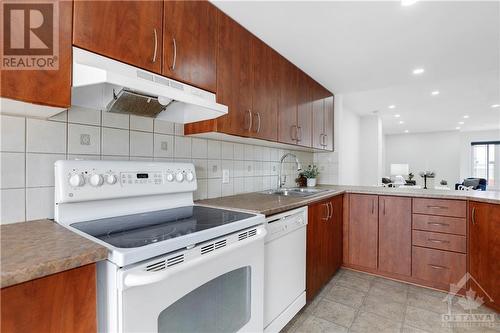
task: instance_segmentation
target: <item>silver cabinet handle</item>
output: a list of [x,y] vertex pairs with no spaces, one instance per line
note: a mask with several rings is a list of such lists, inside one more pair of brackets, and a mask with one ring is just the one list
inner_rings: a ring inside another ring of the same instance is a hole
[[323,134],[324,141],[323,146],[326,147],[327,146],[326,142],[327,136],[326,134]]
[[173,57],[171,69],[172,71],[175,70],[176,65],[177,51],[176,39],[174,38],[172,38],[173,48]]
[[297,127],[296,125],[292,125],[290,128],[290,134],[292,141],[297,141]]
[[386,202],[384,198],[383,200],[383,214],[385,217],[386,213]]
[[322,204],[326,207],[326,216],[321,219],[327,221],[329,218],[329,214],[330,214],[329,210],[329,206],[327,202],[326,204]]
[[475,216],[476,207],[473,207],[472,209],[471,216],[472,224],[475,225],[476,225],[476,221]]
[[297,126],[298,133],[297,140],[298,141],[302,141],[302,128],[299,126]]
[[257,130],[256,128],[255,132],[258,133],[260,132],[261,124],[261,119],[260,112],[258,112],[256,113],[258,122],[257,123]]
[[154,50],[152,60],[153,63],[157,62],[156,61],[157,57],[158,41],[157,30],[155,27],[153,31],[154,35]]
[[451,242],[446,240],[442,240],[429,238],[428,239],[429,242],[438,243],[449,243]]
[[374,214],[374,199],[372,199],[372,214]]
[[246,112],[248,113],[249,117],[249,124],[248,128],[245,128],[245,130],[251,130],[252,126],[253,119],[252,118],[252,113],[250,109],[247,109]]
[[428,225],[437,226],[448,226],[450,225],[446,223],[432,222],[428,222]]
[[440,265],[428,264],[431,268],[435,269],[444,270],[448,269],[448,267],[442,266]]
[[334,212],[333,206],[331,202],[329,202],[329,205],[331,209],[329,218],[330,220],[333,216]]
[[448,207],[447,206],[431,205],[427,205],[427,208],[431,208],[442,209],[448,209]]

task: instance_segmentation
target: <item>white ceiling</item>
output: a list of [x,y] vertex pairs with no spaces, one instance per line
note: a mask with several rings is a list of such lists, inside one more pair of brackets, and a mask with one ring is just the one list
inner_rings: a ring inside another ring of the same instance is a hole
[[[500,128],[500,108],[492,109],[490,105],[500,103],[500,2],[456,1],[437,2],[421,1],[412,6],[402,7],[399,1],[382,2],[336,1],[325,2],[305,1],[215,1],[217,6],[333,92],[343,96],[344,105],[361,115],[370,114],[377,109],[382,117],[385,133],[400,133],[407,129],[411,132],[454,130],[457,125],[466,130]],[[417,66],[426,69],[424,74],[416,76],[411,73]],[[432,90],[440,90],[440,96],[430,96]],[[392,104],[396,105],[394,111],[386,108]],[[462,119],[463,115],[471,115],[469,120]],[[400,119],[393,118],[396,113],[401,115]],[[402,125],[398,124],[399,119],[406,122]],[[465,121],[464,125],[456,124],[461,120]]]

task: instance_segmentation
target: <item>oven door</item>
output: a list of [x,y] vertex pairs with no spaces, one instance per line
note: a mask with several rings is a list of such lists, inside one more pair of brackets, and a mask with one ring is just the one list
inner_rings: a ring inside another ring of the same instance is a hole
[[264,239],[266,232],[263,226],[259,226],[221,238],[203,243],[191,249],[179,252],[134,266],[120,270],[118,277],[119,293],[119,328],[122,332],[263,332],[263,291],[264,269]]

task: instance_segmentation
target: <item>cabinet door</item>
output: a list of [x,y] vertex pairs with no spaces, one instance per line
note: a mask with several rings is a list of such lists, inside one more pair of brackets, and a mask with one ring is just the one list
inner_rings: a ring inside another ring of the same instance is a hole
[[277,64],[278,54],[271,48],[257,38],[252,38],[252,58],[254,78],[253,79],[252,104],[253,120],[252,127],[253,137],[272,141],[277,141],[278,124],[278,75]]
[[8,98],[37,104],[61,107],[69,107],[71,104],[71,91],[72,41],[72,1],[59,1],[59,56],[59,68],[56,70],[2,70],[0,76],[1,87],[0,88],[0,96]]
[[331,250],[332,256],[329,273],[330,277],[334,275],[335,273],[340,267],[342,263],[342,249],[343,245],[342,241],[343,223],[343,195],[334,197],[331,201],[331,207],[333,210],[331,214],[330,223]]
[[1,289],[2,306],[1,311],[2,333],[43,332],[61,332],[84,333],[97,331],[96,294],[96,268],[94,263],[80,267]]
[[324,145],[325,143],[324,149],[328,150],[333,151],[334,147],[334,95],[329,95],[331,96],[326,97],[324,103],[324,117],[325,121],[324,128]]
[[312,96],[313,83],[312,79],[299,69],[297,69],[298,74],[297,95],[297,124],[299,128],[299,137],[298,144],[301,146],[312,147],[313,123],[312,109],[313,103],[313,94]]
[[217,101],[228,106],[228,114],[217,119],[218,131],[229,134],[244,136],[250,136],[250,131],[252,100],[252,76],[251,49],[253,36],[245,29],[222,12],[218,10],[218,42],[217,75]]
[[328,241],[326,235],[328,228],[329,219],[328,218],[328,207],[329,201],[325,201],[308,206],[308,213],[307,239],[306,258],[306,294],[308,300],[312,300],[322,287],[328,281],[326,264],[328,261],[328,254],[326,250],[328,247],[326,243]]
[[500,211],[500,205],[474,202],[469,202],[469,223],[470,245],[469,243],[470,258],[469,269],[473,279],[470,279],[470,287],[479,294],[488,305],[500,311]]
[[370,195],[350,194],[349,211],[348,242],[348,255],[350,264],[367,268],[377,269],[378,245],[378,197],[375,195]]
[[324,125],[325,121],[324,112],[324,107],[325,103],[323,89],[318,83],[314,82],[312,92],[313,99],[312,106],[312,132],[313,136],[312,141],[312,147],[319,149],[324,149]]
[[399,197],[379,196],[379,226],[378,269],[383,272],[392,273],[409,276],[411,275],[411,248],[412,244],[411,207],[411,198]]
[[283,57],[278,55],[279,85],[278,120],[279,124],[278,133],[278,141],[282,143],[296,144],[299,135],[299,131],[297,121],[297,114],[298,72],[297,68]]
[[216,88],[216,58],[217,36],[217,8],[207,1],[170,1],[164,1],[163,60],[162,73],[171,78],[214,92]]
[[161,73],[162,51],[162,30],[163,2],[159,1],[74,1],[74,10],[73,44],[84,49],[157,73]]

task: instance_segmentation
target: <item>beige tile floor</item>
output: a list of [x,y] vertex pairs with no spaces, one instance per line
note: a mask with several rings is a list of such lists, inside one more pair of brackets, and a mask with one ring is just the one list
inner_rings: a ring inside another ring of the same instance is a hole
[[[300,311],[282,331],[282,333],[350,332],[357,333],[389,333],[393,332],[412,333],[447,333],[471,333],[476,332],[487,333],[500,332],[500,320],[498,314],[487,308],[481,307],[475,312],[493,314],[496,323],[491,327],[443,327],[441,315],[447,313],[448,309],[447,303],[442,301],[447,295],[444,293],[362,273],[349,270],[341,269],[337,273],[312,302]],[[453,313],[466,313],[456,302],[453,306]]]

